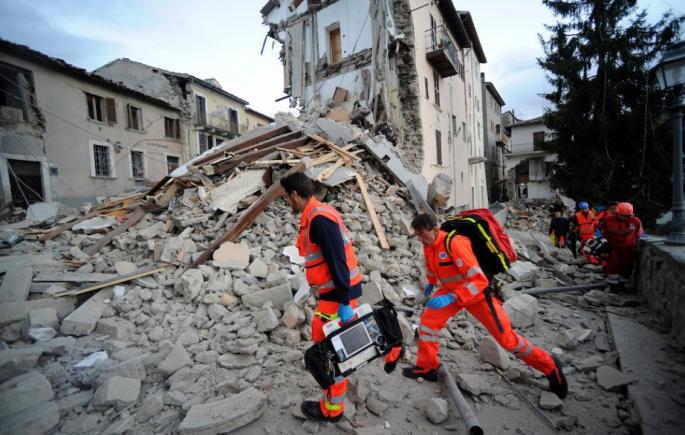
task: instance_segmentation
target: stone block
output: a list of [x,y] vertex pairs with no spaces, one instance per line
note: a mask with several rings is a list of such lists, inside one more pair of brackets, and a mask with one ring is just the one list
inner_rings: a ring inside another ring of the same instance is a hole
[[161,394],[155,394],[153,395],[148,395],[142,402],[140,407],[135,415],[135,420],[140,423],[146,422],[163,411],[164,403]]
[[43,308],[54,308],[57,312],[58,319],[62,319],[74,310],[76,306],[76,298],[68,296],[57,298],[46,298],[38,299],[22,302],[18,302],[4,303],[0,304],[0,328],[16,322],[25,321],[28,312],[34,309]]
[[98,320],[96,328],[97,333],[105,335],[109,335],[111,339],[120,340],[126,340],[132,337],[135,333],[136,328],[134,324],[128,320],[112,317],[110,318],[102,319]]
[[133,263],[126,261],[119,261],[115,262],[114,267],[116,271],[119,275],[126,275],[134,273],[138,270],[138,267]]
[[559,408],[563,406],[562,400],[555,394],[551,392],[547,391],[542,391],[539,401],[539,404],[542,409],[551,410]]
[[563,349],[572,350],[576,348],[578,344],[588,339],[592,335],[593,331],[589,329],[577,328],[572,328],[558,334],[555,339],[557,344]]
[[16,434],[27,435],[43,435],[49,433],[59,424],[60,418],[59,409],[57,405],[54,401],[48,401],[26,409],[3,420],[0,426],[0,435],[12,435]]
[[176,292],[182,295],[187,302],[191,301],[200,294],[204,280],[202,272],[198,269],[189,269],[183,273],[178,281],[173,285]]
[[178,370],[183,367],[192,365],[192,360],[181,344],[176,343],[169,354],[158,366],[159,371],[168,376],[174,374]]
[[57,403],[61,414],[65,414],[73,409],[81,407],[85,407],[89,404],[93,397],[93,390],[86,390],[66,396],[58,400]]
[[119,407],[124,407],[137,401],[140,393],[141,383],[140,379],[120,377],[121,376],[112,376],[105,381],[97,390],[91,403],[95,408],[107,408],[112,406]]
[[479,348],[479,352],[482,359],[486,362],[490,363],[496,367],[505,370],[510,366],[510,359],[508,354],[497,342],[492,336],[486,335],[481,341]]
[[179,434],[195,434],[228,433],[246,425],[260,418],[263,414],[267,405],[267,396],[254,388],[250,388],[240,393],[225,399],[207,403],[192,405],[185,417],[178,427]]
[[101,317],[106,306],[104,301],[112,297],[112,289],[104,289],[99,291],[92,296],[84,303],[62,320],[61,330],[62,334],[80,336],[89,334],[94,331],[98,321]]
[[4,421],[7,418],[22,411],[53,399],[54,395],[51,384],[45,376],[35,371],[33,371],[17,376],[1,384],[0,385],[0,421]]
[[376,305],[384,300],[384,296],[380,284],[371,281],[363,285],[361,300],[363,304],[364,303],[372,305]]
[[524,280],[528,278],[535,272],[539,271],[539,267],[532,263],[526,261],[518,260],[508,269],[507,273],[512,276],[515,280],[519,281]]
[[410,345],[414,342],[415,334],[412,324],[403,314],[398,312],[397,318],[399,323],[402,334],[403,340],[404,345]]
[[536,298],[530,295],[522,294],[522,295],[515,297],[504,302],[503,307],[509,316],[511,321],[511,325],[515,328],[525,327],[534,325],[537,314],[538,306],[538,302]]
[[460,388],[473,395],[477,396],[483,394],[489,393],[490,389],[490,384],[483,378],[477,374],[470,374],[462,373],[457,375],[455,380],[458,384]]
[[284,306],[284,312],[281,318],[281,323],[288,328],[294,328],[304,323],[306,319],[304,311],[300,307],[293,303],[289,303]]
[[29,311],[27,317],[27,329],[29,330],[35,328],[46,327],[50,327],[56,330],[59,325],[59,321],[57,315],[57,310],[51,307],[42,308],[34,309]]
[[268,274],[268,267],[264,261],[257,257],[250,265],[248,269],[249,274],[256,278],[266,278]]
[[243,305],[252,308],[262,308],[267,302],[271,302],[273,307],[281,310],[288,302],[292,302],[293,299],[291,290],[289,285],[284,284],[278,286],[244,295],[241,298]]
[[576,361],[574,360],[572,364],[579,372],[584,373],[592,372],[598,368],[603,365],[603,357],[600,355],[592,355],[581,360]]
[[279,321],[274,311],[271,307],[266,307],[255,314],[254,319],[256,324],[256,328],[258,332],[267,332],[272,330],[278,327]]
[[219,357],[218,362],[219,366],[228,369],[239,369],[246,368],[250,367],[256,363],[256,359],[253,355],[239,354],[227,353]]
[[19,348],[17,349],[9,349],[0,351],[0,382],[10,379],[18,375],[29,371],[34,367],[43,350],[31,348]]
[[5,274],[0,285],[0,303],[17,302],[21,302],[25,301],[29,293],[32,282],[33,274],[33,267],[24,267],[8,270]]
[[448,417],[448,406],[447,401],[441,398],[431,398],[425,407],[426,416],[431,423],[436,424],[440,424],[446,421]]
[[249,264],[250,254],[248,246],[243,243],[224,242],[213,254],[213,262],[214,266],[223,268],[234,269],[243,269],[247,268]]

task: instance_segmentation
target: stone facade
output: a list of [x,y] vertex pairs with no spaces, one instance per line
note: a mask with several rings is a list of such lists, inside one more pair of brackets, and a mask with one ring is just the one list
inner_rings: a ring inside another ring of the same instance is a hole
[[652,237],[641,240],[636,268],[636,287],[639,293],[662,322],[661,326],[670,331],[680,345],[685,345],[685,247],[681,246],[666,245],[663,238]]

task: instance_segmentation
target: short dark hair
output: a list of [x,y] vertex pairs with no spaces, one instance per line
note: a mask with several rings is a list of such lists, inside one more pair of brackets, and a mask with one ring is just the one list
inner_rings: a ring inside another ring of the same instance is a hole
[[438,226],[436,218],[430,214],[426,213],[423,213],[418,215],[412,220],[411,225],[414,230],[430,230]]
[[289,194],[295,191],[303,198],[310,198],[314,192],[314,185],[311,179],[308,178],[304,173],[296,172],[280,179],[280,183],[284,190]]

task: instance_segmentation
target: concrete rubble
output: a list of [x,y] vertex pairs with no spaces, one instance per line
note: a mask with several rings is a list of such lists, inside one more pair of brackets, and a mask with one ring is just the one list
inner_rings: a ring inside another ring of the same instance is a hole
[[[0,432],[43,433],[299,433],[329,430],[333,433],[426,433],[461,430],[459,417],[442,389],[384,373],[381,358],[350,377],[344,424],[325,427],[290,415],[303,399],[319,400],[321,390],[304,368],[303,353],[311,344],[311,325],[317,301],[307,287],[302,259],[294,246],[300,222],[283,199],[267,198],[274,182],[306,155],[316,171],[322,198],[342,213],[364,277],[362,301],[374,305],[391,303],[398,307],[400,325],[407,351],[400,367],[416,361],[416,328],[425,302],[422,246],[411,236],[410,220],[427,202],[441,210],[446,203],[447,179],[430,184],[404,167],[386,137],[373,137],[359,127],[316,117],[310,122],[284,114],[278,123],[264,130],[271,137],[244,145],[236,139],[185,165],[183,175],[169,179],[145,195],[112,198],[75,219],[11,229],[25,239],[0,252],[1,285],[14,289],[0,294],[0,325],[0,415],[7,415]],[[567,250],[552,248],[544,234],[547,215],[540,209],[510,202],[499,207],[520,259],[507,273],[496,276],[505,308],[518,332],[535,344],[559,354],[572,388],[562,407],[547,392],[539,393],[546,380],[511,356],[465,310],[453,318],[441,333],[441,355],[477,413],[498,414],[508,423],[506,429],[498,422],[484,423],[488,433],[537,433],[543,430],[527,412],[525,404],[504,384],[494,366],[552,417],[565,418],[566,431],[579,432],[594,428],[627,432],[637,423],[620,387],[627,382],[604,366],[616,366],[616,355],[601,311],[583,308],[619,304],[621,297],[607,298],[603,290],[538,298],[522,293],[526,288],[591,282],[602,278],[601,270],[586,267]],[[356,176],[337,179],[330,168],[336,164],[359,175],[371,201],[366,202]],[[140,221],[108,240],[126,213],[129,219],[141,210]],[[383,234],[379,233],[369,216],[369,207],[375,209]],[[236,169],[247,178],[228,182]],[[138,274],[155,267],[162,269],[144,277]],[[239,196],[230,186],[242,186]]]

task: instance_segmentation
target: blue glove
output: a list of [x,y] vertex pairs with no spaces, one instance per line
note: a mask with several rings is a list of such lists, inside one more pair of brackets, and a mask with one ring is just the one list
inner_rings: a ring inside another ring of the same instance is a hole
[[433,284],[429,284],[425,287],[424,292],[424,296],[427,297],[431,294],[434,288],[434,286]]
[[450,294],[445,294],[447,295],[436,296],[432,298],[427,302],[426,307],[433,309],[440,309],[445,307],[453,303],[456,299],[454,295]]
[[338,312],[338,316],[340,319],[341,323],[346,323],[353,319],[355,315],[355,313],[353,309],[350,305],[346,304],[339,304]]

